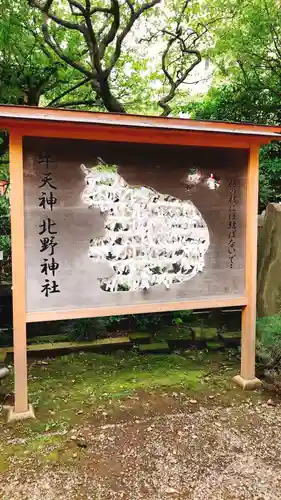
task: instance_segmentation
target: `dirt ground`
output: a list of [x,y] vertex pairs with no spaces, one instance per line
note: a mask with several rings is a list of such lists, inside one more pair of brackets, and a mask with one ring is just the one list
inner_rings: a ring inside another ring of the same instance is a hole
[[40,459],[28,444],[29,437],[9,439],[11,446],[25,448],[20,457],[16,455],[10,457],[8,469],[2,472],[0,487],[0,500],[170,500],[281,500],[281,406],[278,401],[266,401],[259,393],[226,403],[219,395],[207,396],[202,402],[183,393],[157,391],[147,396],[140,394],[128,398],[121,404],[117,413],[110,414],[105,408],[100,409],[100,415],[89,419],[64,432],[46,432],[40,439],[46,441]]

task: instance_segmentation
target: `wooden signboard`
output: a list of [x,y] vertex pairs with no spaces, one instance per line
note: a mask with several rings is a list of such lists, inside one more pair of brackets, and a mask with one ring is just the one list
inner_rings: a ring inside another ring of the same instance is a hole
[[260,383],[255,377],[255,341],[258,184],[258,158],[260,145],[280,138],[279,128],[254,125],[144,117],[21,107],[0,106],[0,125],[10,133],[10,157],[15,384],[15,407],[10,409],[9,420],[33,416],[32,406],[28,405],[26,343],[26,322],[110,315],[233,306],[242,306],[242,346],[241,372],[235,381],[245,388],[255,387]]
[[27,321],[69,318],[77,315],[96,316],[167,309],[185,309],[188,301],[241,299],[245,298],[245,243],[247,150],[148,145],[86,141],[70,141],[63,139],[36,139],[31,137],[24,140],[25,245],[27,288]]

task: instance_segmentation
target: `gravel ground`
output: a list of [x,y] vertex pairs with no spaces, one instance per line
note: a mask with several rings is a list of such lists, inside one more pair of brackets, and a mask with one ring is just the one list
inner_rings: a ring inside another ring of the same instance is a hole
[[32,456],[26,457],[25,466],[14,465],[10,471],[2,474],[0,489],[0,500],[122,500],[253,500],[281,500],[281,406],[245,402],[224,408],[215,402],[210,408],[191,401],[178,413],[139,418],[135,416],[123,421],[98,426],[87,423],[65,436],[65,444],[71,446],[74,451],[70,463],[40,464]]

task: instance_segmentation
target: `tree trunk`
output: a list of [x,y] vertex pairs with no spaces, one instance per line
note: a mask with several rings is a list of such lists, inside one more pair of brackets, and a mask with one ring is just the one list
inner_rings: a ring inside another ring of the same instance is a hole
[[102,101],[106,109],[110,112],[119,113],[123,114],[127,112],[126,111],[124,107],[112,93],[111,93],[107,79],[101,78],[99,80],[99,90],[97,91],[95,85],[94,87],[94,83],[92,86],[95,90]]
[[31,87],[27,89],[24,94],[24,104],[30,106],[34,106],[38,107],[39,106],[40,94],[40,90],[36,87]]

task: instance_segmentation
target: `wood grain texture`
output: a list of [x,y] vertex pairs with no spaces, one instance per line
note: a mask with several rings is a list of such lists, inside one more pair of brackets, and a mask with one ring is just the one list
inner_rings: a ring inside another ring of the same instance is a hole
[[20,132],[24,130],[24,136],[37,137],[75,139],[83,139],[100,141],[123,142],[131,143],[154,144],[188,145],[193,146],[230,148],[237,149],[249,149],[252,144],[260,145],[270,143],[272,138],[264,136],[251,136],[225,133],[221,132],[216,133],[207,131],[203,132],[193,131],[175,130],[155,129],[149,128],[139,129],[135,127],[130,127],[89,124],[65,123],[57,123],[34,121],[22,120],[18,122],[14,120],[2,122],[2,128],[13,130]]
[[22,135],[14,132],[10,133],[10,172],[11,192],[10,196],[11,206],[11,228],[12,250],[12,270],[13,292],[13,324],[14,346],[15,395],[15,412],[20,414],[28,411],[27,372],[26,339],[26,291],[25,268],[25,248],[24,225],[24,198],[23,175]]
[[105,316],[131,314],[151,313],[153,312],[158,313],[167,311],[186,310],[196,310],[227,307],[239,307],[247,305],[247,298],[242,296],[240,297],[218,297],[214,299],[199,299],[185,302],[181,301],[176,302],[153,304],[144,304],[110,307],[87,308],[83,309],[56,311],[47,311],[28,313],[26,316],[27,322],[38,322],[55,320],[84,318]]
[[52,122],[53,126],[55,123],[63,126],[68,123],[73,129],[80,123],[97,124],[99,125],[110,124],[114,126],[121,124],[127,127],[149,127],[153,129],[159,128],[163,129],[180,128],[188,130],[192,129],[197,130],[205,129],[216,133],[222,130],[232,135],[235,143],[237,134],[253,134],[260,135],[259,139],[262,140],[262,135],[266,136],[272,134],[280,134],[281,130],[280,126],[261,125],[250,123],[244,123],[226,122],[210,120],[206,121],[166,117],[123,114],[83,111],[52,108],[0,105],[0,121],[7,119],[11,119],[12,124],[25,122],[30,124],[34,127],[35,124]]
[[241,377],[245,380],[250,380],[255,378],[255,363],[256,317],[256,299],[257,277],[257,240],[258,226],[257,222],[258,204],[259,168],[259,148],[252,146],[249,159],[247,185],[246,226],[246,294],[249,302],[242,312],[242,328],[241,351]]
[[[235,300],[245,296],[244,283],[245,213],[247,153],[243,150],[234,150],[147,145],[106,143],[83,141],[36,140],[29,138],[25,140],[25,192],[26,208],[25,212],[27,283],[27,302],[28,320],[36,321],[37,313],[50,312],[51,316],[69,317],[69,311],[84,310],[83,314],[124,314],[129,312],[141,312],[167,310],[171,307],[179,309],[189,307],[198,299],[206,301],[220,299]],[[118,164],[119,173],[129,184],[146,185],[158,191],[182,199],[190,199],[201,213],[209,228],[211,244],[206,254],[205,269],[188,282],[176,284],[167,291],[163,285],[157,285],[146,291],[107,293],[100,289],[99,278],[104,270],[89,258],[89,240],[104,233],[104,218],[98,209],[91,209],[80,199],[86,182],[80,167],[82,162],[91,168],[100,156],[109,164]],[[53,179],[57,188],[56,193],[59,202],[53,207],[52,218],[57,224],[59,244],[56,248],[56,256],[60,266],[57,275],[61,288],[61,293],[45,298],[41,291],[42,274],[40,268],[42,258],[38,228],[42,221],[42,211],[38,206],[39,188],[41,171],[37,161],[38,153],[48,151],[54,162]],[[189,167],[196,166],[206,173],[215,172],[222,181],[219,191],[210,191],[205,186],[197,187],[191,192],[187,192],[185,186],[181,181]],[[236,235],[236,259],[232,269],[229,262],[229,182],[237,180]]]

